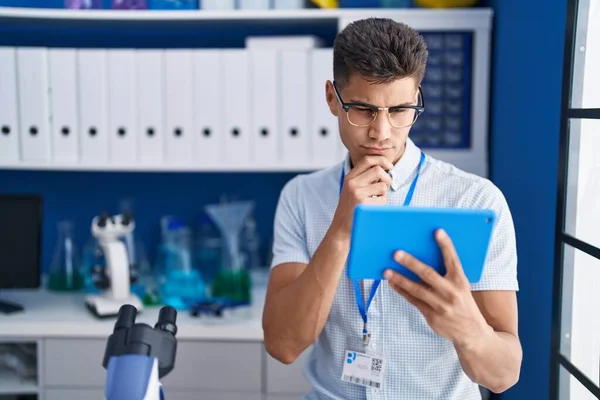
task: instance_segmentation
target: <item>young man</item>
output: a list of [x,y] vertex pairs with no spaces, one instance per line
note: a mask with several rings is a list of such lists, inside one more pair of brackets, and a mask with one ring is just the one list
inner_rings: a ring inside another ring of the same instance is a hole
[[[502,194],[491,182],[424,155],[408,137],[410,129],[418,117],[421,101],[419,88],[425,72],[427,53],[425,42],[417,32],[403,24],[385,19],[366,19],[350,24],[337,36],[334,46],[334,82],[326,82],[326,98],[332,114],[338,118],[341,138],[349,153],[345,162],[328,169],[295,177],[283,188],[276,212],[272,267],[263,318],[265,345],[269,354],[284,363],[292,363],[303,351],[312,346],[305,374],[313,387],[306,399],[455,399],[460,400],[481,399],[478,384],[500,393],[515,384],[519,376],[522,354],[517,332],[516,274],[517,258],[512,217]],[[395,254],[395,260],[422,277],[424,283],[418,284],[392,273],[382,280],[366,313],[359,312],[373,286],[373,282],[361,282],[359,298],[344,271],[349,248],[353,209],[360,203],[406,205],[426,207],[463,207],[493,209],[498,216],[482,280],[472,286],[466,279],[449,237],[438,231],[437,239],[444,255],[447,274],[442,276],[408,254]],[[366,387],[356,380],[344,379],[348,351],[366,354],[361,362],[384,364],[382,377],[374,376]],[[366,319],[370,339],[363,342]],[[409,189],[419,176],[413,191]]]

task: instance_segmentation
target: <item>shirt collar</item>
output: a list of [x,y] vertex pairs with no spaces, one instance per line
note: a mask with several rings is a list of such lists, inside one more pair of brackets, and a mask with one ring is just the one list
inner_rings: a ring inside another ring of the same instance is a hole
[[[392,180],[391,190],[396,191],[406,183],[416,170],[420,164],[421,151],[411,139],[407,138],[405,150],[399,161],[395,164],[390,173]],[[350,156],[348,152],[346,156],[344,164],[344,174],[347,175],[350,170]]]

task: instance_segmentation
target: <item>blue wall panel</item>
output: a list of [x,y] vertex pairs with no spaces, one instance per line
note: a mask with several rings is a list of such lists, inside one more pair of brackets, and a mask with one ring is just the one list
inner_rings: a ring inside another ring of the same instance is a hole
[[44,196],[44,218],[42,259],[44,268],[48,269],[57,238],[57,222],[66,219],[75,221],[76,242],[82,246],[90,237],[91,218],[105,210],[114,213],[118,212],[119,202],[125,198],[132,199],[138,224],[136,232],[143,241],[152,260],[159,240],[159,220],[162,215],[177,215],[192,225],[198,221],[204,205],[219,201],[221,193],[239,200],[255,200],[257,227],[266,245],[271,240],[274,213],[280,191],[285,183],[295,175],[291,173],[256,174],[252,173],[212,173],[208,174],[192,173],[105,173],[0,171],[0,193],[38,192]]
[[495,13],[495,34],[492,89],[491,162],[492,179],[504,193],[512,211],[516,229],[519,263],[519,280],[521,289],[518,295],[520,312],[520,335],[524,350],[524,360],[520,382],[512,389],[502,395],[502,399],[548,399],[554,238],[555,226],[556,189],[564,36],[565,32],[566,0],[541,1],[492,0]]

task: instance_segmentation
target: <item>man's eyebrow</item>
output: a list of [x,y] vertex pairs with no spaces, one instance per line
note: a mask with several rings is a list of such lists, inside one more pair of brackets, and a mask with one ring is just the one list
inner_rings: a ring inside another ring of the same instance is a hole
[[[359,104],[363,105],[377,108],[378,106],[362,101],[355,99],[350,99],[349,103]],[[400,107],[405,106],[414,106],[414,104],[413,103],[409,101],[410,102],[406,102],[389,107],[390,108]]]
[[373,107],[377,107],[376,106],[367,102],[351,98],[349,101],[349,103],[355,103],[359,104],[368,105]]
[[404,103],[398,104],[394,106],[390,107],[391,108],[402,106],[413,106],[415,105],[411,102],[406,102]]

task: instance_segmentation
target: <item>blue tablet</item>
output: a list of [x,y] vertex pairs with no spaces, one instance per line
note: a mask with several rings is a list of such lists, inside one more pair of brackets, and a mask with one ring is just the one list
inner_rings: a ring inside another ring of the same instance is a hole
[[481,278],[496,217],[494,210],[454,208],[424,208],[400,206],[364,205],[360,204],[355,209],[347,267],[347,276],[352,279],[384,279],[383,274],[385,270],[392,269],[415,281],[420,281],[419,277],[393,259],[394,251],[403,250],[435,269],[440,274],[445,275],[445,268],[441,251],[434,235],[437,229],[444,229],[451,238],[469,282],[473,283],[478,282]]

